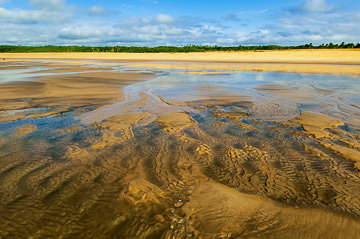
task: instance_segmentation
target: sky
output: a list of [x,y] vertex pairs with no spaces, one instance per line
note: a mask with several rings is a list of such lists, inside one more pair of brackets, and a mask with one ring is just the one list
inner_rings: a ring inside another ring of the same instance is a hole
[[360,42],[360,0],[253,0],[249,1],[241,0],[115,0],[14,0],[0,0],[0,45],[71,45],[112,46],[116,45],[139,46],[173,45],[180,46],[192,44],[201,45],[266,45],[270,44],[285,45],[297,45],[309,43],[316,45],[324,43]]

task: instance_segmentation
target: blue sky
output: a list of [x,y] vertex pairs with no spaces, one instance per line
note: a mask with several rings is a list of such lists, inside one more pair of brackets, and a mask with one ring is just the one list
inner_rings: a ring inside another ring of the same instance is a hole
[[101,1],[89,0],[85,1],[75,0],[0,0],[0,44],[25,45],[42,45],[46,44],[63,45],[141,45],[141,46],[202,44],[213,45],[261,45],[266,44],[295,45],[309,43],[318,44],[332,42],[337,43],[344,42],[360,42],[360,0],[354,0],[254,0],[250,1],[236,0],[202,0],[198,1],[192,0],[173,1],[169,0],[105,0]]

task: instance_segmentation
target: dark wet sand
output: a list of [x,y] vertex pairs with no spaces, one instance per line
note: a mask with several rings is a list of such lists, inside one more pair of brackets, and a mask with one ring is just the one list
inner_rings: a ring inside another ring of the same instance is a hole
[[[360,222],[360,126],[357,121],[319,112],[299,110],[275,105],[279,97],[289,104],[312,101],[312,95],[297,87],[277,85],[260,85],[253,89],[274,103],[268,104],[249,95],[231,93],[223,89],[215,89],[210,85],[198,85],[196,99],[178,100],[150,91],[125,94],[126,86],[160,77],[164,72],[117,70],[105,65],[84,66],[76,65],[70,70],[60,70],[53,76],[55,63],[49,63],[40,71],[26,72],[21,80],[1,83],[0,92],[0,202],[0,238],[297,238],[359,238]],[[18,69],[27,69],[42,63],[18,62]],[[323,97],[335,93],[327,89],[313,88]],[[272,119],[259,116],[274,116]]]

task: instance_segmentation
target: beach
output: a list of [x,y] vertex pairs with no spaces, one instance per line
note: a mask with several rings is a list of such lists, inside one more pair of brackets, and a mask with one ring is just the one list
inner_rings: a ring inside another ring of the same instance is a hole
[[142,62],[142,65],[146,65],[150,67],[168,67],[166,68],[178,67],[186,69],[200,69],[205,67],[200,64],[182,64],[178,62],[195,62],[199,63],[203,62],[210,63],[239,63],[237,64],[226,64],[211,66],[216,69],[251,71],[263,71],[307,73],[325,73],[354,75],[358,76],[360,71],[360,50],[356,49],[323,49],[319,50],[292,50],[270,51],[253,51],[231,52],[216,52],[194,53],[4,53],[0,54],[0,58],[9,60],[20,59],[55,59],[78,60],[99,60],[122,61],[133,61]]
[[0,237],[9,238],[38,237],[91,238],[174,238],[357,238],[360,227],[360,143],[360,90],[358,82],[360,75],[360,50],[304,50],[180,53],[0,53],[0,62],[0,233]]

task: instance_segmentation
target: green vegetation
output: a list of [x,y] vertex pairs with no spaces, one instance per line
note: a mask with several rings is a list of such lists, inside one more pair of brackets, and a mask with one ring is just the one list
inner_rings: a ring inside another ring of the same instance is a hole
[[125,46],[105,46],[101,47],[81,46],[55,46],[51,45],[41,46],[24,46],[0,45],[0,52],[3,53],[7,52],[9,53],[44,52],[117,52],[140,53],[149,53],[172,52],[197,52],[220,51],[236,51],[259,50],[276,50],[299,49],[331,49],[354,48],[360,48],[360,43],[355,44],[353,43],[347,43],[342,42],[341,44],[332,44],[334,43],[322,44],[317,46],[313,46],[312,43],[303,45],[295,46],[262,45],[256,46],[212,46],[190,45],[178,47],[174,46],[165,46],[147,47]]

